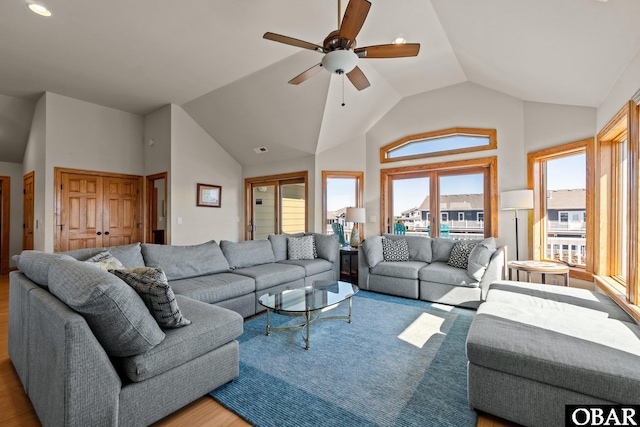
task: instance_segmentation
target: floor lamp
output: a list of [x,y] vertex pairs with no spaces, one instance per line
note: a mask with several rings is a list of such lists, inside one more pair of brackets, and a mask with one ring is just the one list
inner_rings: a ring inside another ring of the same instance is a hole
[[533,190],[525,189],[527,190],[518,190],[502,192],[500,195],[501,210],[514,210],[515,222],[516,252],[516,260],[519,260],[518,223],[518,210],[528,210],[534,208],[534,199]]

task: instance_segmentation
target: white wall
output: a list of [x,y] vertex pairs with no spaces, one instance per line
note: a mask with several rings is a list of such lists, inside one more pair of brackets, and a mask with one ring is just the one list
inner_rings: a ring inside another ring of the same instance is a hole
[[[372,215],[377,216],[377,223],[366,223],[366,237],[380,233],[380,171],[379,148],[408,135],[455,127],[492,128],[497,130],[497,150],[485,151],[439,157],[432,160],[405,161],[386,164],[385,169],[427,163],[435,163],[493,156],[498,156],[498,192],[526,188],[526,159],[524,147],[524,110],[523,101],[472,83],[464,83],[420,94],[403,99],[368,132],[366,138],[366,163],[365,185],[367,220]],[[509,212],[499,211],[498,237],[501,244],[505,244],[512,248],[515,244],[513,217]],[[527,238],[519,238],[520,252],[526,255],[528,245]],[[516,257],[513,249],[510,253],[510,258]]]
[[47,150],[46,145],[47,136],[46,131],[47,116],[46,109],[48,94],[45,92],[37,102],[25,151],[23,163],[23,175],[33,171],[34,175],[34,221],[38,219],[38,223],[42,225],[34,229],[34,250],[45,251],[45,228],[42,220],[45,218],[45,211],[46,199],[45,184],[46,154]]
[[44,227],[44,251],[53,251],[55,219],[54,212],[54,167],[59,167],[138,175],[144,175],[143,137],[144,133],[144,121],[142,116],[51,93],[46,93],[46,156],[45,185],[45,205],[43,221]]
[[[179,106],[171,105],[171,165],[170,186],[171,238],[170,245],[191,245],[205,242],[212,239],[237,241],[242,239],[241,215],[243,203],[242,195],[243,191],[242,168],[232,157]],[[196,207],[197,183],[222,186],[221,208]],[[178,218],[182,218],[182,224],[177,223]]]
[[597,129],[599,132],[632,97],[640,88],[640,51],[638,51],[616,83],[612,88],[608,95],[599,106],[597,112]]
[[17,264],[10,258],[14,255],[20,254],[22,249],[23,215],[23,168],[22,164],[5,162],[0,162],[0,176],[8,176],[10,179],[10,210],[9,239],[10,243],[9,250],[9,268],[14,268]]
[[530,102],[524,102],[524,141],[526,153],[540,150],[593,137],[596,133],[596,118],[597,112],[596,108]]
[[171,181],[171,106],[169,104],[145,116],[144,121],[144,171],[145,175],[151,175],[164,172],[168,173],[166,185],[167,192],[166,215],[162,225],[165,230],[167,243],[171,243],[171,223],[169,220],[171,217],[171,185],[168,185]]
[[317,211],[312,227],[313,231],[320,233],[325,232],[325,227],[322,223],[322,171],[346,171],[365,172],[366,168],[366,138],[363,134],[362,136],[346,143],[330,148],[316,155],[315,162],[315,204]]

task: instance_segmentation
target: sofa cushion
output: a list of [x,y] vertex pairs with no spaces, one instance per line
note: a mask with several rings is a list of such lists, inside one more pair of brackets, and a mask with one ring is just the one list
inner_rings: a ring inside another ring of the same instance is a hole
[[304,235],[304,233],[299,233],[295,234],[272,234],[267,237],[272,246],[272,250],[276,261],[279,261],[287,259],[287,244],[288,238],[292,236],[299,237]]
[[369,267],[375,267],[379,263],[384,261],[384,257],[382,243],[382,236],[373,236],[364,240],[360,248],[364,251],[365,258]]
[[456,240],[441,238],[440,237],[432,239],[432,262],[440,261],[445,262],[449,261],[450,253],[456,242]]
[[143,267],[139,268],[114,270],[108,270],[113,274],[120,278],[137,292],[156,321],[161,328],[175,328],[190,325],[191,321],[184,317],[176,301],[174,293],[162,269],[154,267]]
[[293,265],[289,265],[280,263],[273,263],[265,264],[234,270],[234,273],[253,278],[255,281],[256,291],[264,290],[277,285],[283,284],[300,279],[305,278],[305,269],[299,266]]
[[71,257],[77,260],[84,261],[106,250],[103,246],[102,248],[84,248],[73,250],[62,252],[60,252]]
[[391,277],[410,279],[418,279],[419,275],[419,271],[427,265],[426,263],[417,261],[395,262],[389,262],[385,261],[380,263],[379,263],[374,267],[370,269],[370,274]]
[[409,260],[409,251],[407,241],[404,239],[393,240],[384,238],[382,240],[383,257],[385,262],[403,262]]
[[447,263],[448,265],[466,270],[468,267],[468,263],[469,257],[473,249],[477,244],[472,242],[462,240],[456,242],[451,251]]
[[492,256],[496,250],[496,242],[493,237],[489,237],[476,245],[472,250],[469,256],[467,270],[467,272],[470,276],[479,281],[481,280],[488,266]]
[[237,269],[275,262],[275,258],[271,243],[267,240],[254,240],[239,242],[234,242],[223,240],[220,245],[223,253],[228,262],[231,269]]
[[432,262],[432,239],[427,236],[396,235],[392,234],[384,234],[383,237],[393,240],[398,240],[403,239],[407,241],[409,252],[409,260],[426,262],[428,263]]
[[277,262],[280,264],[284,264],[295,265],[304,268],[306,277],[312,276],[327,271],[331,271],[333,268],[333,264],[325,259],[319,258],[309,260],[285,260]]
[[132,288],[114,275],[83,262],[58,258],[51,266],[49,273],[49,285],[51,293],[84,317],[96,337],[109,355],[122,357],[140,354],[154,347],[164,339],[165,335],[159,327],[138,295]]
[[48,290],[48,278],[50,267],[55,260],[61,259],[74,260],[74,258],[68,255],[61,253],[48,253],[32,250],[24,250],[16,260],[18,269],[36,284]]
[[209,275],[171,281],[170,284],[173,290],[176,295],[181,295],[201,301],[212,304],[253,293],[255,290],[255,282],[253,278],[233,273],[218,273],[214,275]]
[[166,276],[169,281],[229,271],[229,264],[217,243],[213,240],[202,244],[189,246],[183,246],[151,244],[143,244],[141,249],[146,266],[162,268]]
[[141,245],[138,241],[136,243],[127,245],[113,246],[107,248],[107,250],[125,266],[125,268],[132,268],[145,267],[145,262],[141,250]]
[[529,307],[537,309],[548,309],[562,311],[567,313],[578,312],[587,313],[595,317],[616,319],[633,323],[633,319],[608,296],[601,293],[584,289],[542,284],[502,280],[492,282],[488,288],[487,301],[509,304],[524,308]]
[[454,286],[475,287],[479,287],[479,282],[472,278],[467,274],[467,270],[451,266],[444,262],[433,262],[420,271],[419,278],[422,281],[434,282]]
[[338,262],[340,244],[338,235],[334,234],[328,235],[326,234],[314,233],[316,249],[317,251],[317,257],[322,258],[332,263]]
[[605,319],[583,313],[536,309],[494,302],[484,302],[478,309],[467,338],[467,355],[470,362],[481,366],[609,401],[620,403],[640,402],[640,371],[638,362],[640,357],[640,326],[611,319]]
[[[219,307],[178,295],[176,299],[185,315],[192,320],[192,324],[186,328],[173,329],[165,331],[166,339],[154,348],[142,354],[120,359],[120,363],[125,373],[129,379],[135,382],[143,381],[154,377],[192,360],[221,346],[233,340],[243,333],[243,318],[238,313]],[[210,368],[215,370],[215,365]]]
[[311,260],[317,258],[317,253],[315,245],[315,239],[313,235],[306,235],[308,236],[294,237],[289,237],[287,242],[288,254],[288,259],[293,260]]
[[92,265],[107,271],[110,269],[124,269],[125,267],[121,262],[108,251],[104,251],[84,261]]

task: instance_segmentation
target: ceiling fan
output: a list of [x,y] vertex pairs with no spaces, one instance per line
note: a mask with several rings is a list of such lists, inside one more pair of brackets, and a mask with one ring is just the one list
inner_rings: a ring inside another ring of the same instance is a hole
[[[307,80],[324,68],[330,72],[341,75],[345,74],[351,82],[358,90],[362,90],[370,86],[369,81],[357,65],[359,59],[376,58],[393,58],[417,56],[420,48],[420,43],[398,44],[388,44],[363,47],[356,47],[356,38],[363,25],[372,4],[367,0],[350,0],[345,11],[341,26],[339,16],[338,18],[339,29],[330,33],[325,39],[322,46],[316,44],[269,32],[265,33],[263,37],[266,39],[318,52],[324,54],[322,61],[290,80],[289,84],[297,85]],[[340,0],[338,0],[338,15],[340,11]]]

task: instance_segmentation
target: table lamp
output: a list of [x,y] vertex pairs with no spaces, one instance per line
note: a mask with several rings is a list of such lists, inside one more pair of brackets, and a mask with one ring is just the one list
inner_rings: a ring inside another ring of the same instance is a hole
[[365,223],[365,208],[358,208],[350,207],[346,209],[346,216],[345,221],[354,223],[352,230],[350,240],[350,246],[356,248],[360,245],[360,241],[359,232],[357,224],[361,223]]

